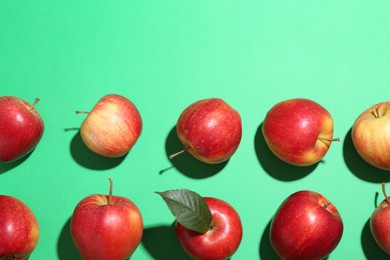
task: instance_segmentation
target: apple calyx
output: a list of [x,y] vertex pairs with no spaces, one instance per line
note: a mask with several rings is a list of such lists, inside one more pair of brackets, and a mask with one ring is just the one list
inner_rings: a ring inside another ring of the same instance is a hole
[[107,199],[107,205],[111,204],[112,198],[113,183],[112,178],[108,178],[109,182],[110,182],[109,189],[109,193]]
[[385,187],[385,183],[383,181],[382,186],[382,191],[385,198],[386,203],[390,206],[390,199],[387,195]]
[[174,190],[170,190],[163,192],[155,192],[160,195],[166,203],[171,212],[174,216],[177,222],[186,228],[193,231],[200,233],[205,233],[211,229],[213,229],[212,217],[211,212],[206,202],[203,197],[196,193],[190,190],[184,189],[178,189]]

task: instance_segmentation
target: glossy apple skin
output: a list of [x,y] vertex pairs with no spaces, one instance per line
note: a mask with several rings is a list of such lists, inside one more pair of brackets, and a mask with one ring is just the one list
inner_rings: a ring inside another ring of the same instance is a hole
[[322,259],[330,254],[336,247],[341,239],[343,232],[343,223],[340,215],[335,206],[331,203],[322,195],[316,192],[304,190],[305,191],[299,191],[289,196],[280,206],[276,212],[270,226],[270,239],[271,245],[277,254],[283,259],[289,260],[290,259],[302,260],[307,259]]
[[242,126],[240,114],[223,100],[218,98],[211,98],[194,102],[182,112],[177,122],[176,129],[179,138],[189,153],[202,162],[213,164],[220,163],[229,159],[235,152],[240,144],[242,133]]
[[380,169],[386,170],[390,170],[390,102],[383,102],[376,105],[379,117],[375,116],[375,110],[374,106],[362,112],[362,113],[356,120],[352,128],[351,135],[354,145],[359,155],[369,164]]
[[11,96],[2,96],[0,99],[0,162],[11,162],[21,158],[32,151],[38,144],[43,134],[44,128],[43,120],[35,108],[25,101],[17,97]]
[[21,260],[26,259],[33,251],[35,249],[39,239],[40,232],[38,222],[34,214],[29,207],[20,200],[14,197],[5,195],[0,195],[0,259],[16,259]]
[[[388,200],[383,200],[374,211],[371,216],[370,221],[370,226],[371,232],[375,240],[381,249],[390,255],[390,209]],[[390,200],[390,196],[388,199]]]
[[83,122],[80,129],[81,138],[84,142],[93,152],[106,157],[121,157],[130,151],[140,136],[142,129],[142,118],[136,106],[129,100],[121,95],[114,94],[110,94],[101,98],[90,112]]
[[333,120],[329,112],[319,104],[309,99],[297,98],[280,102],[273,106],[267,113],[263,123],[262,130],[266,143],[272,152],[279,158],[289,164],[299,166],[307,166],[312,165],[320,161],[326,155],[332,141],[322,140],[318,138],[332,139],[333,133]]
[[138,246],[142,238],[143,230],[143,222],[141,213],[135,204],[129,199],[119,196],[112,196],[110,203],[108,205],[108,196],[99,194],[95,194],[87,197],[80,201],[75,209],[71,219],[71,234],[76,247],[84,260],[121,260],[129,258],[134,252]]
[[206,197],[204,198],[210,209],[212,216],[213,227],[204,234],[189,230],[176,221],[176,233],[178,240],[184,251],[194,259],[203,260],[218,260],[227,259],[236,252],[242,240],[243,230],[241,220],[238,214],[232,206],[226,202],[216,198]]

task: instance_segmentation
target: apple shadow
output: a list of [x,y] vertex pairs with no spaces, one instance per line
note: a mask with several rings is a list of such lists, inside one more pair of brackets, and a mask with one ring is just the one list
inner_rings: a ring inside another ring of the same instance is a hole
[[35,149],[33,150],[21,158],[17,159],[17,160],[12,162],[8,162],[0,163],[0,174],[2,174],[13,169],[17,167],[29,158],[34,151]]
[[86,168],[96,170],[105,170],[113,168],[119,165],[123,161],[127,154],[121,157],[117,158],[110,158],[99,155],[90,150],[84,143],[81,138],[79,130],[73,138],[70,145],[70,151],[73,158],[78,164]]
[[272,177],[281,181],[292,181],[300,179],[305,177],[312,172],[316,168],[319,163],[309,166],[304,167],[291,165],[281,160],[272,153],[267,144],[265,140],[264,136],[262,132],[262,127],[263,123],[261,123],[256,132],[254,140],[254,143],[256,155],[263,169]]
[[[182,154],[178,155],[171,160],[173,166],[179,171],[190,178],[199,179],[210,177],[218,173],[225,167],[229,160],[218,164],[210,164],[204,163],[198,160],[191,155],[187,152],[183,152]],[[168,156],[177,152],[183,150],[183,146],[177,135],[176,130],[176,126],[174,126],[169,133],[166,139],[165,148],[167,156]],[[165,172],[172,167],[165,169],[161,170],[160,173],[161,174]]]
[[343,154],[344,160],[349,170],[357,177],[365,181],[375,183],[390,182],[390,172],[383,170],[377,168],[371,165],[364,161],[355,148],[352,140],[351,133],[352,129],[350,129],[346,135],[344,139],[343,150]]
[[80,260],[82,259],[74,244],[71,234],[71,230],[70,226],[71,218],[69,218],[63,227],[57,242],[57,253],[60,260],[70,260],[68,259],[76,260]]
[[378,245],[372,235],[370,227],[370,217],[366,222],[362,230],[361,237],[361,241],[362,247],[364,254],[366,257],[366,259],[370,259],[381,260],[389,259],[389,255],[384,252]]
[[176,237],[174,224],[170,226],[158,226],[146,228],[144,229],[142,241],[143,246],[148,252],[153,259],[157,260],[174,259],[178,259],[189,260],[191,259],[185,252],[181,247]]
[[275,252],[272,247],[271,244],[269,236],[270,232],[270,228],[272,220],[272,218],[268,223],[266,227],[263,232],[260,243],[259,250],[260,259],[275,260],[279,260],[280,258]]

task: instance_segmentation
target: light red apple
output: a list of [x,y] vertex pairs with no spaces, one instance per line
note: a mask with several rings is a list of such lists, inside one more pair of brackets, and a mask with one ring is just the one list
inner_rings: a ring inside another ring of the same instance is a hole
[[39,239],[40,231],[37,219],[29,207],[23,202],[15,197],[4,195],[0,195],[0,259],[5,259],[24,260],[29,257],[36,247]]
[[178,154],[184,151],[188,152],[197,159],[203,162],[211,164],[220,163],[229,159],[235,152],[240,144],[242,133],[242,126],[240,114],[223,100],[219,98],[210,98],[197,101],[188,106],[179,117],[176,125],[176,129],[178,136],[184,147],[184,150],[170,156],[171,159]]
[[31,105],[19,97],[9,96],[1,96],[0,101],[0,162],[11,162],[21,158],[32,151],[38,144],[43,134],[44,128],[44,122],[34,106],[39,101],[38,97],[32,105]]
[[134,252],[137,248],[142,238],[143,230],[143,221],[142,216],[137,206],[129,199],[124,197],[112,195],[112,181],[110,178],[110,188],[109,195],[97,194],[88,196],[79,202],[74,211],[71,220],[71,234],[76,247],[84,260],[119,260],[128,259]]
[[289,260],[294,259],[298,260],[313,259],[322,259],[329,255],[337,246],[343,234],[343,222],[337,208],[328,200],[322,195],[314,191],[303,190],[294,193],[284,200],[277,210],[271,222],[270,231],[270,241],[271,245],[275,251],[282,259]]
[[90,112],[76,111],[76,113],[86,113],[87,115],[80,128],[80,134],[83,141],[89,149],[98,154],[107,157],[121,157],[130,151],[140,136],[142,129],[142,118],[137,108],[130,100],[123,96],[115,94],[109,94],[100,99]]
[[192,191],[182,189],[167,191],[162,193],[158,192],[166,202],[176,219],[176,235],[180,244],[183,249],[191,258],[201,260],[221,260],[230,258],[238,249],[242,239],[243,231],[241,220],[239,215],[235,209],[227,202],[217,198],[207,197],[203,197]]
[[280,102],[274,105],[267,113],[262,126],[262,131],[266,142],[271,151],[279,158],[285,162],[297,166],[307,166],[312,165],[320,161],[328,151],[332,141],[339,141],[339,138],[333,138],[333,120],[331,114],[323,107],[319,104],[311,100],[302,98],[296,98]]
[[381,202],[371,215],[370,222],[370,226],[371,232],[376,242],[382,250],[388,254],[390,254],[390,197],[387,196],[385,189],[385,185],[386,184],[382,183],[382,191],[384,195],[385,199]]
[[386,170],[390,170],[390,102],[381,102],[367,109],[361,113],[354,123],[352,128],[351,135],[353,143],[359,155],[369,164],[380,169]]

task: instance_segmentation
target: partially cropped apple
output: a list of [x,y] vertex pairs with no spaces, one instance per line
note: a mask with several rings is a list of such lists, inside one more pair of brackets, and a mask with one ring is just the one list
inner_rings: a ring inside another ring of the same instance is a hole
[[179,153],[186,151],[199,160],[206,163],[213,164],[220,163],[229,159],[235,152],[240,144],[242,133],[242,126],[240,114],[223,100],[219,98],[210,98],[197,101],[188,106],[181,114],[177,122],[176,129],[178,136],[184,147],[184,150],[170,156],[171,159]]
[[369,164],[383,170],[390,170],[390,102],[381,102],[363,111],[353,124],[351,135],[353,143],[359,155]]
[[332,141],[339,141],[339,138],[333,138],[333,120],[329,112],[319,104],[311,100],[302,98],[297,98],[286,100],[276,104],[267,113],[262,126],[262,131],[266,142],[271,151],[279,158],[285,162],[297,166],[307,166],[312,165],[320,161],[328,151]]
[[74,211],[71,220],[71,234],[76,247],[84,260],[121,260],[128,259],[134,252],[137,248],[142,238],[143,230],[143,221],[141,213],[135,204],[127,198],[119,196],[112,196],[112,181],[110,178],[110,188],[109,195],[96,194],[88,196],[79,202]]
[[4,195],[0,195],[0,259],[26,260],[29,257],[36,247],[39,239],[40,232],[38,222],[34,214],[28,206],[23,202],[15,197]]
[[107,157],[121,157],[130,151],[140,136],[142,129],[142,119],[138,110],[132,102],[123,96],[115,94],[109,94],[100,99],[90,112],[76,111],[76,113],[86,113],[87,115],[81,126],[80,130],[81,138],[89,149],[98,154]]
[[44,128],[44,124],[42,118],[34,107],[39,100],[38,97],[32,105],[20,98],[12,96],[2,96],[0,99],[0,162],[11,162],[21,158],[32,151],[38,144],[43,134]]
[[385,198],[374,211],[371,216],[370,221],[370,226],[371,232],[376,242],[383,251],[390,255],[390,197],[387,196],[385,189],[385,183],[382,183],[382,191]]
[[157,192],[165,201],[176,219],[176,235],[181,246],[186,253],[194,259],[203,260],[221,260],[230,258],[238,249],[242,239],[243,231],[241,220],[236,210],[229,204],[221,199],[208,197],[202,197],[198,194],[192,191],[184,189],[178,190],[171,190],[163,192]]
[[329,255],[337,246],[343,234],[343,223],[340,215],[336,207],[322,195],[316,192],[304,190],[300,191],[294,193],[284,200],[277,210],[271,223],[270,230],[270,241],[271,245],[275,251],[282,259],[289,260],[305,260],[322,259]]

